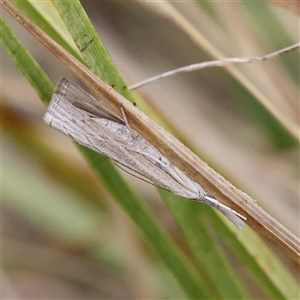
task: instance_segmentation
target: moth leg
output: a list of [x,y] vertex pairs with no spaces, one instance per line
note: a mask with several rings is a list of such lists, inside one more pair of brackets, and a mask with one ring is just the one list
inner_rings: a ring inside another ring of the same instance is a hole
[[127,118],[123,107],[121,107],[121,110],[124,121],[133,138],[135,138],[134,133],[133,135],[133,130],[129,124]]
[[124,122],[125,122],[125,124],[129,131],[133,140],[134,141],[135,141],[138,147],[137,151],[136,149],[135,151],[139,153],[143,152],[142,151],[142,148],[139,140],[137,135],[135,135],[133,130],[129,124],[123,107],[121,107],[121,110]]

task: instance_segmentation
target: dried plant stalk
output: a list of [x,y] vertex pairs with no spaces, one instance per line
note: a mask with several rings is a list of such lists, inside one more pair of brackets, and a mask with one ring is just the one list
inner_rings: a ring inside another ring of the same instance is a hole
[[286,252],[298,263],[300,263],[300,241],[296,236],[268,214],[260,207],[248,196],[236,188],[225,179],[212,169],[189,149],[145,115],[110,86],[94,74],[85,66],[66,51],[35,25],[11,4],[6,0],[0,0],[1,5],[24,27],[44,45],[61,62],[66,66],[92,91],[100,98],[106,101],[109,106],[114,110],[119,117],[122,117],[122,109],[125,112],[129,125],[148,141],[152,145],[156,148],[176,166],[188,176],[198,183],[207,191],[221,202],[231,207],[247,218],[247,224],[262,236]]

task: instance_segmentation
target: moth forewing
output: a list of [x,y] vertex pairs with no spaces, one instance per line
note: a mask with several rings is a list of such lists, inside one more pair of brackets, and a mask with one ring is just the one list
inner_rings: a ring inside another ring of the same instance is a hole
[[[143,155],[141,151],[136,146],[136,142],[131,135],[128,129],[125,125],[103,118],[91,116],[89,112],[74,106],[63,96],[55,92],[48,107],[48,111],[44,118],[45,122],[50,126],[56,129],[75,140],[76,142],[110,158],[114,161],[143,176],[155,185],[187,198],[198,197],[195,193],[188,191],[181,185],[160,168],[159,168]],[[143,145],[147,144],[144,141]]]
[[92,115],[96,116],[124,124],[123,120],[115,114],[111,112],[108,108],[101,104],[101,102],[97,100],[91,95],[84,90],[76,84],[72,82],[65,78],[62,78],[58,84],[56,88],[55,93],[60,95],[64,97],[68,102],[72,103],[75,107],[79,108]]
[[198,201],[200,201],[216,208],[229,218],[238,228],[242,227],[244,223],[238,216],[243,217],[233,210],[207,195],[200,185],[192,180],[165,157],[154,147],[134,130],[130,128],[125,115],[123,120],[112,113],[98,101],[78,86],[66,79],[62,79],[59,83],[53,95],[44,119],[46,123],[70,137],[80,144],[108,157],[118,164],[122,165],[127,169],[138,174],[147,181],[157,186],[170,191],[175,194]]

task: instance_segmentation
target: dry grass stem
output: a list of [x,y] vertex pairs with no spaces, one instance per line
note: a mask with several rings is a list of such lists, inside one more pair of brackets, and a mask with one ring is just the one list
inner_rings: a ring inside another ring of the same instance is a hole
[[96,76],[80,62],[72,56],[36,26],[6,0],[1,0],[1,5],[24,27],[42,43],[61,62],[66,66],[91,90],[103,100],[122,118],[122,108],[124,109],[130,125],[135,130],[164,155],[175,165],[190,177],[197,182],[206,190],[220,201],[247,217],[247,224],[252,227],[255,231],[292,256],[295,261],[300,262],[300,258],[299,239],[261,208],[248,196],[236,188],[212,169],[179,141],[159,126],[144,114],[106,83]]

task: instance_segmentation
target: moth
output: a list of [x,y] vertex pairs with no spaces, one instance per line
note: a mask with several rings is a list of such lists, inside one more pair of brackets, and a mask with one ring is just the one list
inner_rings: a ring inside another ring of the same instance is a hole
[[48,125],[58,130],[78,143],[95,151],[111,159],[119,166],[126,169],[131,173],[139,174],[137,176],[154,185],[169,191],[175,194],[204,203],[215,208],[221,212],[240,229],[245,225],[242,219],[247,219],[232,209],[224,205],[204,191],[200,185],[192,180],[178,168],[174,165],[146,140],[129,126],[123,110],[123,119],[117,116],[104,106],[91,95],[74,83],[64,78],[63,77],[58,84],[54,92],[46,114],[45,113],[44,120]]

